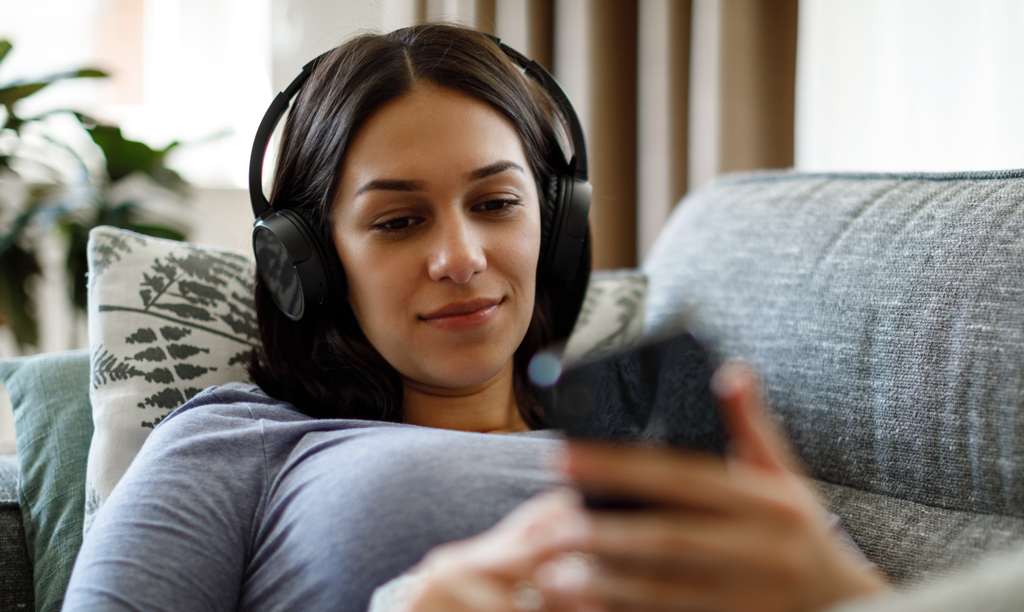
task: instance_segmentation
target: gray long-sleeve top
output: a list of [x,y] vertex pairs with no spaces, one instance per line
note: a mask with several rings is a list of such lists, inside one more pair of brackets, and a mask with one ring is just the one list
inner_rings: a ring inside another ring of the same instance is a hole
[[351,420],[313,420],[249,385],[233,384],[205,391],[160,423],[107,501],[85,539],[65,597],[65,610],[365,610],[374,589],[418,562],[431,547],[482,532],[525,499],[558,484],[547,464],[558,441],[541,436],[477,434],[397,424]]

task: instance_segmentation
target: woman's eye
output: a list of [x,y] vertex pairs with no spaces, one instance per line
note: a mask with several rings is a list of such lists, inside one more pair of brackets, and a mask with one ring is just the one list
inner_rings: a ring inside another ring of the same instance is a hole
[[417,223],[418,219],[414,217],[397,217],[374,225],[374,229],[384,232],[397,232],[411,227]]
[[485,212],[496,212],[510,209],[515,206],[519,205],[519,201],[509,200],[491,200],[477,205],[477,208]]

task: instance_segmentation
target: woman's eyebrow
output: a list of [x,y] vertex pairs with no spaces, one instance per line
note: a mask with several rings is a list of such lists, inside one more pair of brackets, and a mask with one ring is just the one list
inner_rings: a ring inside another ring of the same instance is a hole
[[356,191],[354,198],[367,191],[373,190],[396,191],[410,192],[411,191],[419,191],[424,189],[424,184],[422,181],[390,179],[375,179],[364,184]]
[[507,170],[515,170],[521,173],[524,172],[522,167],[518,164],[514,162],[506,160],[502,160],[473,171],[468,175],[471,182],[483,179],[493,175],[498,174]]
[[[425,187],[425,183],[421,181],[394,179],[375,179],[361,185],[353,197],[357,197],[365,192],[375,190],[408,192],[415,191],[422,191]],[[523,169],[520,165],[511,161],[503,160],[475,170],[470,173],[468,178],[470,182],[480,180],[508,170],[515,170],[522,173]]]

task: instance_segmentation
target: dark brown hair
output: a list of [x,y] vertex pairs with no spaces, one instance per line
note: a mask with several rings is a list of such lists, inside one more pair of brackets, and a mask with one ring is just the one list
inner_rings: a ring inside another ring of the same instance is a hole
[[[423,24],[382,35],[366,34],[348,41],[325,56],[298,95],[284,126],[271,200],[274,207],[300,210],[312,221],[323,240],[330,244],[330,214],[348,144],[366,120],[385,104],[410,92],[418,81],[427,81],[468,94],[489,104],[509,120],[520,135],[537,187],[541,205],[542,253],[549,242],[556,174],[567,166],[554,129],[558,118],[545,94],[529,81],[490,38],[474,30],[446,24]],[[255,302],[263,350],[253,349],[247,366],[252,379],[266,392],[315,417],[402,421],[403,386],[399,374],[365,338],[347,301],[326,311],[294,323],[281,314],[257,275]],[[530,357],[545,344],[567,337],[577,317],[590,272],[589,237],[574,281],[557,287],[549,286],[542,274],[538,279],[534,311],[526,336],[514,354],[515,392],[522,418],[533,429],[546,424],[542,412],[529,394],[524,377]]]

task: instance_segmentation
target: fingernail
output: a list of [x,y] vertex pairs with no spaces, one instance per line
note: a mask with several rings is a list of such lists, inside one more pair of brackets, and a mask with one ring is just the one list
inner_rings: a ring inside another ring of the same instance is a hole
[[737,394],[742,390],[745,384],[742,366],[734,364],[725,364],[716,371],[709,382],[710,389],[716,397],[723,398],[727,398]]
[[591,579],[592,573],[590,562],[583,555],[570,555],[558,561],[547,564],[539,568],[535,580],[541,588],[565,594],[583,591]]

